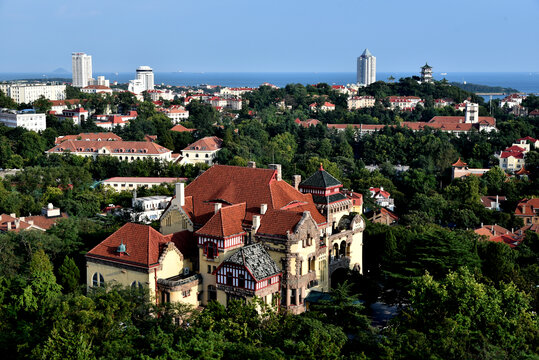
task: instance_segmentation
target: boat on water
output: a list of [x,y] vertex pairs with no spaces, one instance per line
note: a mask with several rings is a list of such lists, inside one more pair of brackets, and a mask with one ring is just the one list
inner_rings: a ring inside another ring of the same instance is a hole
[[444,76],[448,74],[445,72],[440,74]]

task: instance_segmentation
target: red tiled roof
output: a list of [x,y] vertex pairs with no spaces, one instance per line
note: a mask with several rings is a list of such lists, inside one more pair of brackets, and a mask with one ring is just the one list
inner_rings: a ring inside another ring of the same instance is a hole
[[59,144],[64,141],[69,140],[96,140],[101,139],[101,141],[107,141],[110,139],[114,141],[122,140],[121,137],[111,132],[106,132],[104,133],[81,133],[77,135],[70,135],[60,136],[55,139],[55,144]]
[[519,146],[514,145],[505,149],[505,151],[512,152],[523,152],[527,150]]
[[531,199],[524,199],[519,202],[515,211],[515,215],[524,216],[539,216],[539,198],[535,198]]
[[379,194],[383,196],[385,198],[390,198],[390,193],[384,190],[379,189],[381,188],[376,188],[372,187],[368,190],[371,192],[374,192],[373,197],[374,197]]
[[[173,240],[172,234],[167,236],[161,234],[150,226],[131,223],[127,223],[87,253],[86,257],[108,260],[146,268],[150,268],[158,265],[160,256],[165,244]],[[118,247],[122,242],[126,247],[126,251],[123,255],[117,252]],[[181,237],[177,235],[177,240]]]
[[268,210],[261,220],[261,224],[257,232],[259,234],[286,236],[288,231],[293,231],[298,222],[302,219],[303,213],[301,212],[292,212],[288,210]]
[[451,165],[454,167],[463,167],[467,166],[467,163],[463,162],[460,157],[459,157],[457,161]]
[[184,126],[180,124],[178,124],[176,125],[170,129],[171,131],[182,132],[192,132],[197,130],[195,129],[189,129]]
[[185,231],[178,232],[164,236],[169,240],[173,242],[178,249],[184,256],[184,257],[193,258],[198,256],[198,249],[197,244],[192,232],[187,230],[183,230]]
[[[529,136],[527,136],[522,138],[521,138],[516,141],[520,141],[524,140],[528,141],[531,141],[533,143],[537,142],[538,140]],[[534,110],[538,112],[539,115],[539,110]]]
[[495,224],[496,225],[486,225],[482,227],[475,230],[474,231],[475,233],[479,235],[488,237],[490,241],[490,239],[497,236],[509,234],[514,235],[508,230],[500,226]]
[[385,208],[380,208],[380,213],[383,215],[387,216],[391,218],[395,221],[398,221],[399,219],[399,217],[397,215],[390,211]]
[[507,244],[512,248],[513,248],[519,245],[519,241],[513,236],[511,235],[507,235],[503,234],[505,235],[496,236],[489,239],[489,241],[498,242]]
[[502,151],[500,158],[508,158],[512,156],[513,157],[519,159],[524,159],[525,154],[523,152],[515,151]]
[[223,207],[209,219],[203,227],[196,231],[196,234],[203,235],[201,234],[222,238],[243,233],[242,222],[245,217],[246,202]]
[[[108,149],[110,153],[117,154],[125,153],[126,155],[138,153],[153,154],[163,154],[172,151],[164,147],[153,142],[141,141],[97,141],[75,140],[66,140],[46,152],[49,153],[60,153],[67,150],[75,153],[80,152],[89,152],[93,153],[98,151],[100,149],[104,148]],[[134,150],[134,152],[126,152],[129,150]]]
[[[196,224],[205,224],[214,214],[214,206],[212,202],[218,201],[223,203],[233,204],[246,203],[244,223],[251,224],[253,215],[260,215],[260,204],[267,204],[269,210],[280,209],[296,201],[305,204],[304,209],[309,211],[318,224],[324,224],[326,220],[317,209],[310,194],[303,194],[283,180],[277,181],[277,171],[270,169],[253,168],[219,165],[214,165],[185,187],[186,203],[184,209]],[[300,211],[299,207],[295,210]]]
[[222,146],[223,140],[215,136],[210,136],[212,137],[206,137],[199,140],[194,143],[191,144],[184,149],[182,150],[187,150],[194,151],[192,150],[211,151],[218,150],[222,148]]
[[490,207],[492,202],[496,202],[497,201],[500,203],[506,201],[506,197],[504,196],[499,196],[494,195],[490,196],[482,196],[480,200],[484,207]]
[[25,222],[33,221],[33,224],[38,227],[44,230],[47,230],[57,223],[59,220],[68,218],[68,217],[67,213],[63,212],[60,216],[54,217],[47,217],[42,215],[32,216],[25,217]]

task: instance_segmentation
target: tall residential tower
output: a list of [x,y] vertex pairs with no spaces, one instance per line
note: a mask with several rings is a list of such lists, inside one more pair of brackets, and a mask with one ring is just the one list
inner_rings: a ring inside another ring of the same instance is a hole
[[89,85],[89,81],[92,79],[92,57],[84,53],[78,52],[72,54],[72,85],[75,87],[85,87]]
[[357,60],[357,83],[362,86],[366,86],[376,81],[376,57],[373,56],[367,48],[363,53]]
[[154,88],[154,74],[152,69],[148,66],[139,66],[136,70],[136,76],[137,80],[142,80],[143,84],[144,90],[153,90]]

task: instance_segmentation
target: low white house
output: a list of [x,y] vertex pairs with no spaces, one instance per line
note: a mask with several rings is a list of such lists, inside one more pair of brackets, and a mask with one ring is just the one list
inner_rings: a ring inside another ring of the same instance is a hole
[[131,191],[135,190],[140,187],[145,186],[149,188],[159,185],[163,183],[169,183],[184,182],[188,180],[185,178],[163,177],[115,177],[104,180],[102,183],[105,186],[107,186],[119,192],[122,191]]
[[183,149],[181,153],[182,155],[181,164],[188,164],[205,163],[209,165],[213,165],[213,161],[219,151],[221,150],[223,141],[217,137],[214,136],[210,137],[206,137],[199,140]]
[[136,189],[132,201],[132,210],[130,210],[131,220],[135,222],[142,222],[148,224],[159,219],[173,197],[167,196],[159,196],[137,197],[136,194]]

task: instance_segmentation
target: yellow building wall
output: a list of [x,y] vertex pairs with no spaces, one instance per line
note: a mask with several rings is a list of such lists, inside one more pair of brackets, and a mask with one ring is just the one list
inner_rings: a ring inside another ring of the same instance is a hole
[[178,232],[186,230],[193,231],[192,223],[188,220],[187,215],[176,209],[172,209],[165,214],[161,219],[160,224],[160,232],[164,235],[172,234]]
[[162,261],[162,269],[157,271],[157,278],[165,279],[177,275],[182,274],[184,267],[184,262],[180,256],[176,251],[168,251]]
[[190,305],[197,307],[199,306],[198,295],[198,293],[203,291],[203,286],[202,284],[198,284],[198,285],[191,288],[189,296],[185,297],[183,297],[183,295],[182,291],[175,291],[170,293],[170,302],[177,302]]
[[351,267],[356,264],[360,264],[360,273],[363,274],[363,233],[362,231],[353,235],[353,240],[351,244],[350,251]]
[[133,281],[139,281],[144,287],[149,287],[152,292],[152,295],[155,295],[155,282],[153,278],[153,270],[151,274],[130,270],[108,265],[91,262],[87,262],[87,286],[92,288],[92,278],[95,272],[100,273],[103,277],[106,284],[119,284],[123,286],[131,286]]

